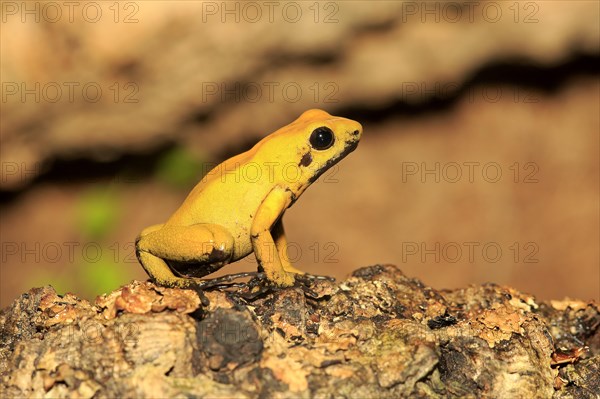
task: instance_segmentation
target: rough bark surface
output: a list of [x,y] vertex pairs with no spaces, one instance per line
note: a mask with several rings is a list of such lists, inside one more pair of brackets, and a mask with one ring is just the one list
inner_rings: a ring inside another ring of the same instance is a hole
[[262,397],[266,398],[331,397],[391,398],[406,397],[474,397],[583,398],[598,397],[600,390],[600,312],[597,304],[571,300],[536,303],[535,298],[506,287],[491,284],[452,291],[437,291],[403,275],[394,265],[378,265],[357,270],[347,280],[336,283],[323,280],[287,289],[268,289],[255,281],[243,288],[205,292],[210,304],[204,307],[194,291],[162,288],[148,282],[134,282],[96,300],[93,305],[70,294],[59,297],[51,287],[33,288],[0,313],[0,397]]

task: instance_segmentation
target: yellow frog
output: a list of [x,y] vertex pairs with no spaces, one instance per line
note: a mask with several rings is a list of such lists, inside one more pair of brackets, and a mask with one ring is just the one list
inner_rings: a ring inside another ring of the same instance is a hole
[[304,274],[290,264],[287,254],[287,244],[282,223],[282,215],[317,178],[356,148],[362,133],[362,125],[352,120],[333,116],[322,110],[313,109],[305,112],[296,120],[264,138],[249,150],[225,161],[210,171],[194,188],[177,211],[165,223],[145,228],[136,239],[136,254],[144,269],[155,282],[163,286],[186,288],[200,288],[207,282],[200,279],[229,263],[243,258],[253,252],[266,278],[276,285],[282,287],[294,285],[296,274]]

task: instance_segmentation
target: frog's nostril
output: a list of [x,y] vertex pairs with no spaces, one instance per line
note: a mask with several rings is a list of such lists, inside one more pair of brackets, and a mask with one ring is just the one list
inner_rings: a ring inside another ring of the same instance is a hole
[[356,130],[352,132],[352,135],[356,136],[359,135],[359,130]]

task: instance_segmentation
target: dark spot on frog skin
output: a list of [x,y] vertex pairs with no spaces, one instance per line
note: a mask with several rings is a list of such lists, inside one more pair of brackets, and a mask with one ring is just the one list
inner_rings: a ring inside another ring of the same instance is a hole
[[298,165],[299,166],[309,166],[312,162],[313,159],[311,154],[312,153],[308,152],[307,153],[303,155]]

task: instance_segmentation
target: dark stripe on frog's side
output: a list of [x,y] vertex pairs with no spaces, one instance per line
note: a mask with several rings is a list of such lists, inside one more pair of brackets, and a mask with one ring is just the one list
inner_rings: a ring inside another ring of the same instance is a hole
[[343,151],[337,157],[327,160],[324,165],[319,168],[315,174],[309,178],[309,182],[312,184],[327,170],[334,164],[338,162],[339,160],[343,158],[355,149],[356,149],[358,145],[358,140],[353,142],[346,142],[346,145]]

